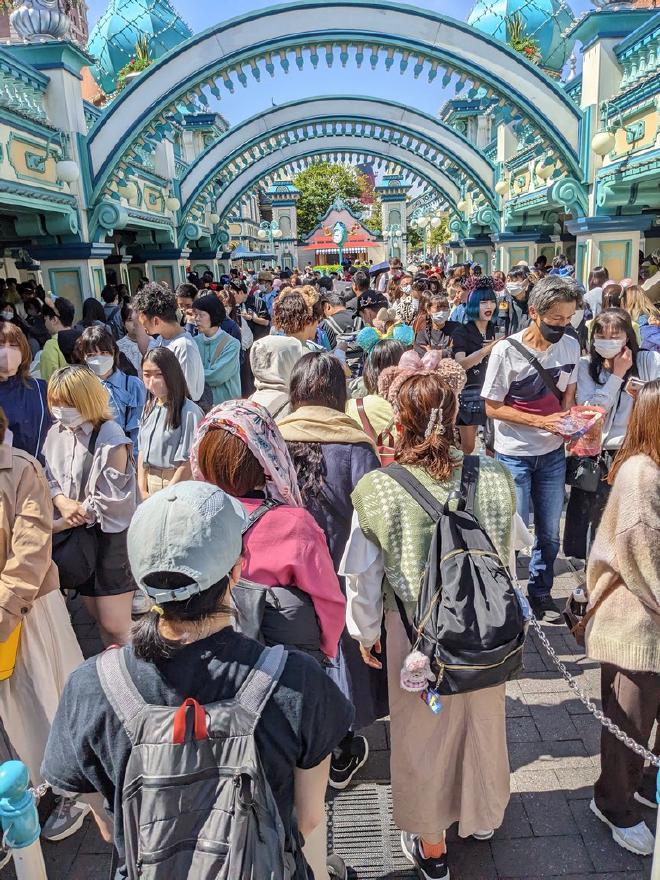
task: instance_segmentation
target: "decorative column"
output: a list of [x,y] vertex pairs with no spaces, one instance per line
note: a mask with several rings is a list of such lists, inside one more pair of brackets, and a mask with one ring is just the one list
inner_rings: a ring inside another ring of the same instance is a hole
[[[382,220],[383,236],[390,240],[390,256],[399,258],[405,264],[407,260],[407,208],[406,201],[410,186],[406,184],[400,174],[388,174],[383,179],[383,184],[375,188],[376,194],[380,197],[382,206]],[[387,230],[388,236],[384,235]]]
[[266,191],[272,202],[272,217],[282,234],[280,238],[273,240],[273,248],[276,255],[276,262],[284,268],[292,269],[298,262],[297,246],[298,242],[297,215],[297,203],[301,194],[292,182],[287,180],[277,180]]

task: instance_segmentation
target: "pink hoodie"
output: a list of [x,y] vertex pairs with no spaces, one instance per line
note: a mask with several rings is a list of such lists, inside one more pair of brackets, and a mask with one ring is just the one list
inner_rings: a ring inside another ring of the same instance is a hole
[[[311,596],[321,630],[321,649],[330,659],[336,656],[340,637],[345,625],[345,598],[340,588],[323,532],[309,512],[302,508],[282,505],[268,512],[249,530],[244,539],[244,559],[242,573],[246,579],[268,586],[295,586]],[[240,499],[249,515],[261,505],[260,499]]]

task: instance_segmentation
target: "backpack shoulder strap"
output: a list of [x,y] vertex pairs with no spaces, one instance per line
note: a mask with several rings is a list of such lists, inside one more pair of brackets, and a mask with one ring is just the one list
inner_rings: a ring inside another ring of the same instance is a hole
[[406,469],[402,466],[397,464],[392,464],[384,470],[388,477],[392,478],[404,488],[435,522],[439,520],[443,513],[444,507],[428,490],[423,484]]
[[265,648],[262,652],[257,664],[248,676],[236,695],[237,702],[255,716],[255,726],[260,718],[264,708],[278,683],[289,655],[282,645],[276,645],[271,648]]
[[244,536],[266,513],[275,508],[282,505],[281,501],[274,499],[266,499],[263,503],[251,513],[242,532]]
[[130,740],[134,744],[133,726],[132,722],[143,709],[146,703],[134,684],[127,667],[123,648],[111,647],[96,657],[96,666],[102,688],[109,702],[119,719]]
[[475,499],[480,467],[480,461],[479,456],[475,455],[464,456],[463,463],[461,481],[461,495],[465,502],[465,508],[466,512],[474,516]]
[[547,389],[556,397],[559,402],[563,402],[563,395],[557,386],[551,373],[543,367],[535,356],[521,343],[513,338],[508,338],[508,343],[520,353],[536,371],[543,381]]
[[377,437],[367,415],[364,405],[364,398],[357,398],[356,403],[357,411],[364,431],[376,444],[378,441]]

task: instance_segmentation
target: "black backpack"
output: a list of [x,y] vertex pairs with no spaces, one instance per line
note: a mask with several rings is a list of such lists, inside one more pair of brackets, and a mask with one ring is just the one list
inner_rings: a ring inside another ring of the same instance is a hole
[[[514,677],[521,670],[525,630],[524,617],[513,583],[492,542],[474,516],[474,505],[479,468],[479,456],[465,456],[463,466],[460,493],[452,493],[443,506],[407,469],[395,464],[387,468],[386,473],[404,487],[436,523],[412,628],[400,598],[395,596],[404,627],[413,648],[428,657],[436,683],[430,686],[440,694],[464,693],[498,685]],[[457,510],[450,509],[450,502],[457,498]]]

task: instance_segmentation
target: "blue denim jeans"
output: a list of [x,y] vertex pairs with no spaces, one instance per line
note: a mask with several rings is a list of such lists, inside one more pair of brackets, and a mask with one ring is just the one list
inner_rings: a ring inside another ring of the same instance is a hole
[[566,465],[564,446],[554,451],[538,456],[511,456],[497,453],[497,460],[501,462],[510,470],[515,482],[517,510],[525,522],[529,525],[530,499],[533,505],[534,515],[535,537],[529,568],[528,595],[532,598],[549,595],[553,584],[553,570],[560,544],[560,523],[564,500]]

